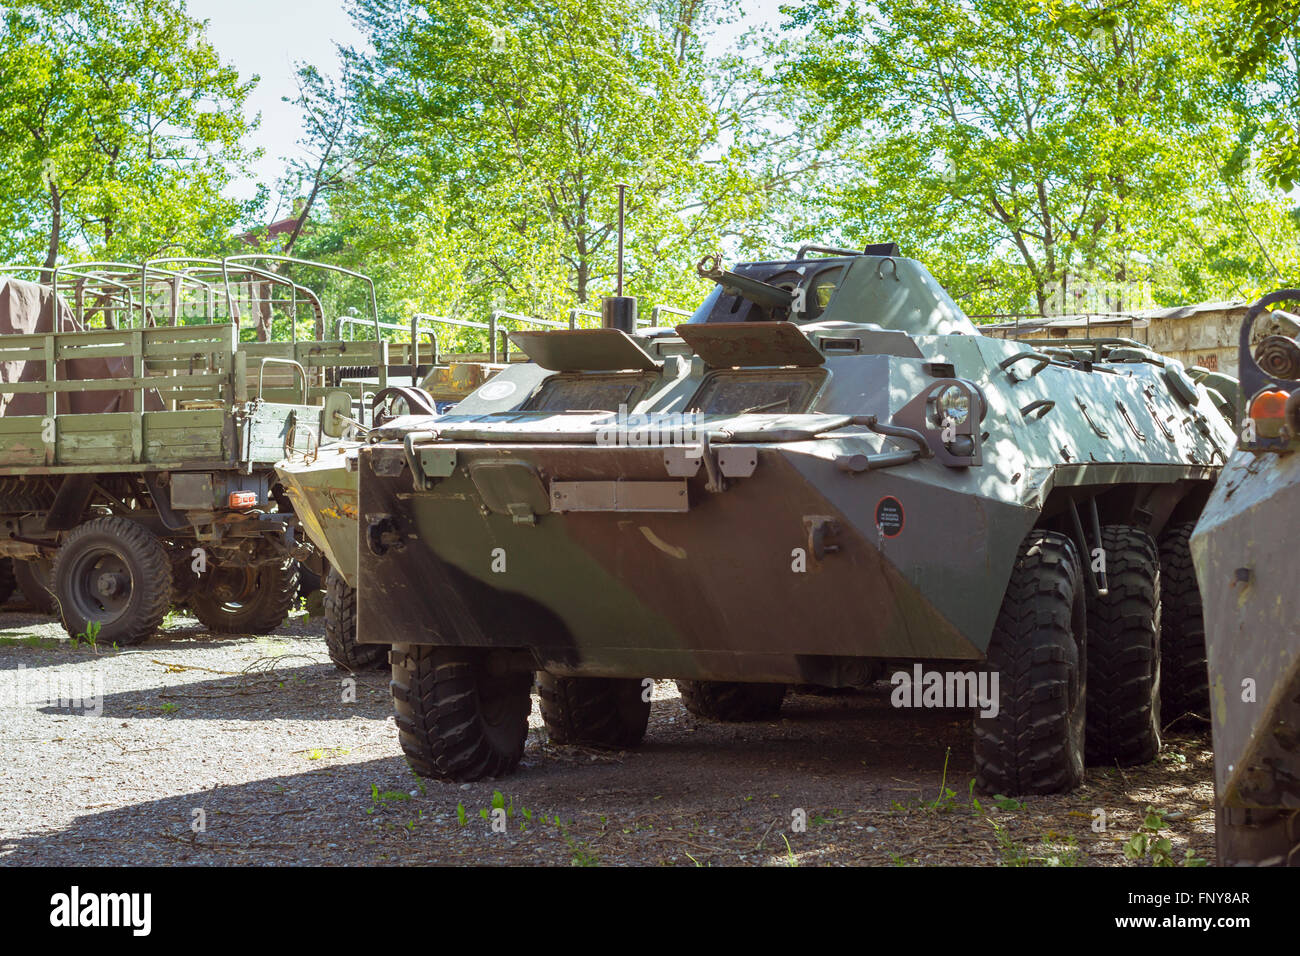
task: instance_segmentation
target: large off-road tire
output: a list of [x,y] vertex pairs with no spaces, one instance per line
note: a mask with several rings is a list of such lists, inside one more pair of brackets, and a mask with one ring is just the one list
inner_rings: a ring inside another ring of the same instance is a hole
[[33,559],[15,559],[13,563],[13,573],[18,585],[29,604],[39,613],[52,615],[58,612],[55,598],[50,589],[52,562],[44,557]]
[[693,715],[710,720],[736,722],[775,720],[779,715],[787,686],[783,684],[677,680],[676,683],[685,708]]
[[1087,594],[1087,679],[1086,758],[1088,763],[1127,766],[1150,762],[1160,750],[1160,635],[1161,603],[1159,555],[1154,540],[1142,528],[1109,524],[1101,529],[1108,594]]
[[537,675],[540,710],[551,742],[558,744],[573,744],[612,749],[628,749],[639,745],[644,738],[651,705],[642,679],[582,678],[555,676],[541,670]]
[[500,776],[513,772],[522,757],[531,709],[532,674],[520,671],[493,673],[489,653],[475,649],[396,644],[391,650],[392,674],[391,686],[400,743],[414,771],[421,776],[460,782]]
[[213,573],[223,576],[223,584],[218,587],[205,587],[202,576],[189,599],[189,605],[195,616],[212,632],[238,634],[269,634],[284,622],[297,597],[299,572],[297,561],[291,560],[266,564],[253,568],[219,570]]
[[1185,522],[1167,527],[1159,539],[1162,581],[1161,655],[1162,659],[1161,712],[1165,724],[1172,724],[1189,715],[1209,720],[1210,707],[1203,606],[1188,543],[1196,523]]
[[306,598],[315,592],[325,589],[327,585],[328,570],[324,579],[305,564],[299,564],[299,583],[298,592],[300,597]]
[[7,558],[0,558],[0,604],[6,603],[16,587],[15,572],[12,559]]
[[1022,541],[1001,606],[988,651],[988,669],[999,676],[998,714],[974,719],[976,785],[983,793],[1013,795],[1067,792],[1077,787],[1083,778],[1085,727],[1086,661],[1084,588],[1078,556],[1068,536],[1035,529]]
[[55,557],[51,578],[62,624],[70,637],[93,637],[98,645],[132,645],[144,641],[155,633],[171,603],[171,562],[160,540],[140,524],[119,516],[103,516],[80,525],[67,535]]
[[356,590],[347,585],[341,574],[331,567],[326,578],[325,611],[325,640],[330,660],[340,669],[354,672],[388,663],[388,646],[379,644],[358,644],[357,639],[357,609]]

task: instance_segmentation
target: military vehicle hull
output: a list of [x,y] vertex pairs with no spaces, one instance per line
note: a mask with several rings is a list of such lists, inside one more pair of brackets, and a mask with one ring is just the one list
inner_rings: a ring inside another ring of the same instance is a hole
[[644,732],[647,701],[634,697],[644,678],[675,678],[691,711],[727,720],[775,716],[784,683],[860,688],[882,677],[891,665],[929,662],[951,677],[989,671],[1002,677],[1001,703],[976,721],[977,782],[993,792],[1052,792],[1077,786],[1085,757],[1110,764],[1148,761],[1160,747],[1160,563],[1178,558],[1231,445],[1232,431],[1215,397],[1180,368],[1124,340],[1068,349],[984,338],[918,263],[883,253],[701,270],[719,286],[685,325],[629,335],[620,328],[512,335],[533,362],[507,368],[444,416],[404,416],[379,426],[358,450],[357,634],[359,642],[393,644],[393,687],[402,744],[417,771],[450,780],[508,773],[521,753],[531,675],[537,673],[546,723],[555,740],[626,747]]
[[[1241,447],[1230,459],[1190,542],[1204,604],[1218,810],[1216,830],[1219,864],[1300,865],[1300,671],[1300,597],[1295,578],[1295,518],[1300,512],[1300,424],[1292,403],[1282,409],[1289,420],[1271,435],[1264,420],[1247,419]],[[1243,394],[1249,398],[1268,392],[1300,396],[1299,368],[1291,368],[1287,377],[1263,375],[1242,338]]]

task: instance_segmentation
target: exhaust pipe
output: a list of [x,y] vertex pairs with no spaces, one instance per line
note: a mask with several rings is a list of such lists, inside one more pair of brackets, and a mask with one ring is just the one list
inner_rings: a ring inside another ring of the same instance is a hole
[[626,184],[618,184],[619,195],[617,265],[617,295],[602,297],[602,327],[617,329],[629,335],[633,334],[637,327],[637,301],[635,297],[624,296],[624,246],[625,200]]

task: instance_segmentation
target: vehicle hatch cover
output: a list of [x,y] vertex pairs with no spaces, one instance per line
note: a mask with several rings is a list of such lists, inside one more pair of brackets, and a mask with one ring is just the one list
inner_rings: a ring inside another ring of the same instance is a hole
[[747,322],[704,324],[686,324],[677,326],[677,332],[706,364],[715,368],[781,366],[814,367],[825,363],[825,357],[796,326],[789,322]]
[[647,371],[657,369],[658,363],[628,335],[619,329],[600,328],[594,329],[510,332],[510,339],[534,361],[547,370],[563,372],[638,370]]

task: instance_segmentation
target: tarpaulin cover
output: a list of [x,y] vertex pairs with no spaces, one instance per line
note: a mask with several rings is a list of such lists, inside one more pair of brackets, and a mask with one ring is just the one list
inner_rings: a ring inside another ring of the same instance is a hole
[[[0,276],[0,336],[4,335],[83,331],[83,327],[65,301],[47,288],[38,284]],[[46,365],[43,358],[29,361],[0,361],[0,414],[6,417],[26,415],[45,415],[47,408],[45,394],[32,392],[16,394],[4,390],[4,383],[46,381]],[[134,391],[128,389],[60,392],[57,398],[57,413],[98,413],[134,411]],[[56,363],[56,378],[61,381],[92,379],[130,378],[132,374],[132,358],[124,356],[61,360]],[[145,411],[163,410],[164,406],[156,392],[151,389],[145,391]]]

